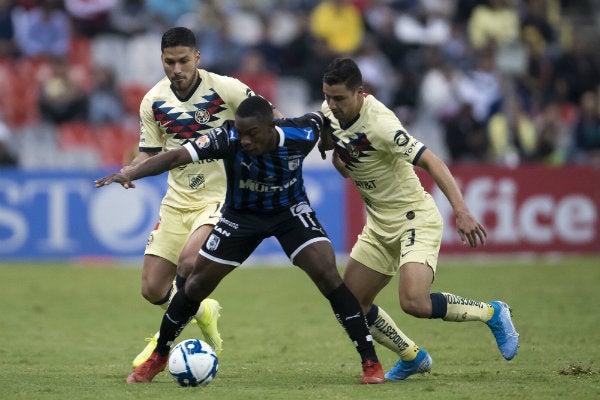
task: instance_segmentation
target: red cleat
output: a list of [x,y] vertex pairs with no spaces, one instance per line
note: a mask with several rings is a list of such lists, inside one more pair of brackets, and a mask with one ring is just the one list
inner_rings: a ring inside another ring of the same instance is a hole
[[137,383],[147,383],[151,382],[154,377],[159,373],[164,370],[168,361],[168,356],[161,356],[158,352],[154,351],[147,360],[135,368],[131,373],[126,379],[126,382],[130,384]]
[[360,382],[362,384],[383,384],[385,381],[384,374],[380,362],[375,362],[369,359],[368,359],[363,362],[362,366],[363,372],[363,376]]

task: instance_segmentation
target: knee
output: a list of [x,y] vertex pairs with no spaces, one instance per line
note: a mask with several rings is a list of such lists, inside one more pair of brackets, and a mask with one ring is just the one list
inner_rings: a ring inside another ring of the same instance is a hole
[[187,278],[185,282],[185,291],[186,295],[190,296],[190,294],[195,293],[197,293],[200,289],[200,282],[194,274],[190,274]]
[[319,290],[325,295],[326,295],[339,287],[343,282],[342,278],[336,268],[329,268],[321,271],[318,275],[313,278],[313,280]]
[[153,304],[161,304],[161,301],[168,295],[169,289],[163,289],[163,287],[154,287],[147,285],[142,285],[141,293],[144,299]]
[[142,280],[141,291],[142,297],[149,302],[156,305],[162,304],[168,301],[172,286],[172,278],[164,277],[160,278],[155,276],[144,276]]
[[429,297],[425,298],[420,296],[400,295],[400,306],[403,311],[408,314],[418,318],[429,318],[431,314],[431,302]]
[[185,285],[185,294],[188,298],[199,302],[203,300],[217,287],[218,281],[214,281],[211,277],[200,276],[196,273],[191,273],[186,280]]

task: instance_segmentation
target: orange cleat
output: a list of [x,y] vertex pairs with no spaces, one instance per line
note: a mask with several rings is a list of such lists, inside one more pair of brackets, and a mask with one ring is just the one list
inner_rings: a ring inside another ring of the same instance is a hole
[[154,351],[147,360],[135,368],[131,373],[126,379],[126,382],[130,384],[137,383],[147,383],[151,382],[154,377],[159,373],[164,370],[167,364],[168,360],[168,356],[161,356],[158,352]]
[[385,381],[383,370],[380,362],[375,362],[369,359],[368,359],[363,362],[362,366],[363,372],[363,376],[360,382],[362,384],[383,384]]

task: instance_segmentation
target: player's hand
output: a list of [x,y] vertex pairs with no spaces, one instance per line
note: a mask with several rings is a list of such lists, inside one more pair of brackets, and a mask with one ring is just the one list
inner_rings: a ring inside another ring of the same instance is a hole
[[97,188],[108,185],[114,182],[121,184],[125,189],[134,188],[135,187],[127,173],[114,173],[102,178],[100,178],[94,181],[95,187]]
[[478,241],[484,246],[487,238],[487,232],[484,226],[480,224],[474,216],[469,212],[460,212],[456,214],[456,224],[457,230],[462,242],[466,244],[468,243],[470,247],[475,248],[478,246]]
[[318,151],[320,152],[322,160],[326,160],[326,151],[331,150],[334,148],[334,145],[330,145],[329,143],[324,143],[322,139],[320,139],[317,145]]
[[122,167],[120,171],[120,173],[125,174],[127,174],[132,168],[133,170],[133,166],[129,165],[125,165],[127,166]]
[[331,125],[331,121],[328,118],[324,117],[324,124],[317,147],[321,155],[321,157],[324,161],[326,159],[326,155],[325,151],[331,150],[335,148],[335,142],[332,135],[333,129]]

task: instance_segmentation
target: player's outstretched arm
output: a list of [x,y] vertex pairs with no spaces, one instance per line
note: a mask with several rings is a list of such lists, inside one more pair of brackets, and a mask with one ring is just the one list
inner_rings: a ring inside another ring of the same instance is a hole
[[484,226],[473,216],[465,203],[460,190],[446,164],[430,150],[426,149],[418,160],[417,165],[427,171],[442,191],[452,206],[456,219],[456,227],[462,242],[467,243],[473,248],[477,247],[479,241],[483,246],[487,238],[487,232]]
[[132,167],[123,170],[123,172],[112,174],[94,181],[96,187],[104,186],[114,182],[121,184],[126,189],[135,187],[132,181],[145,177],[156,175],[179,166],[187,164],[192,162],[192,158],[188,151],[183,147],[171,150],[149,158]]

